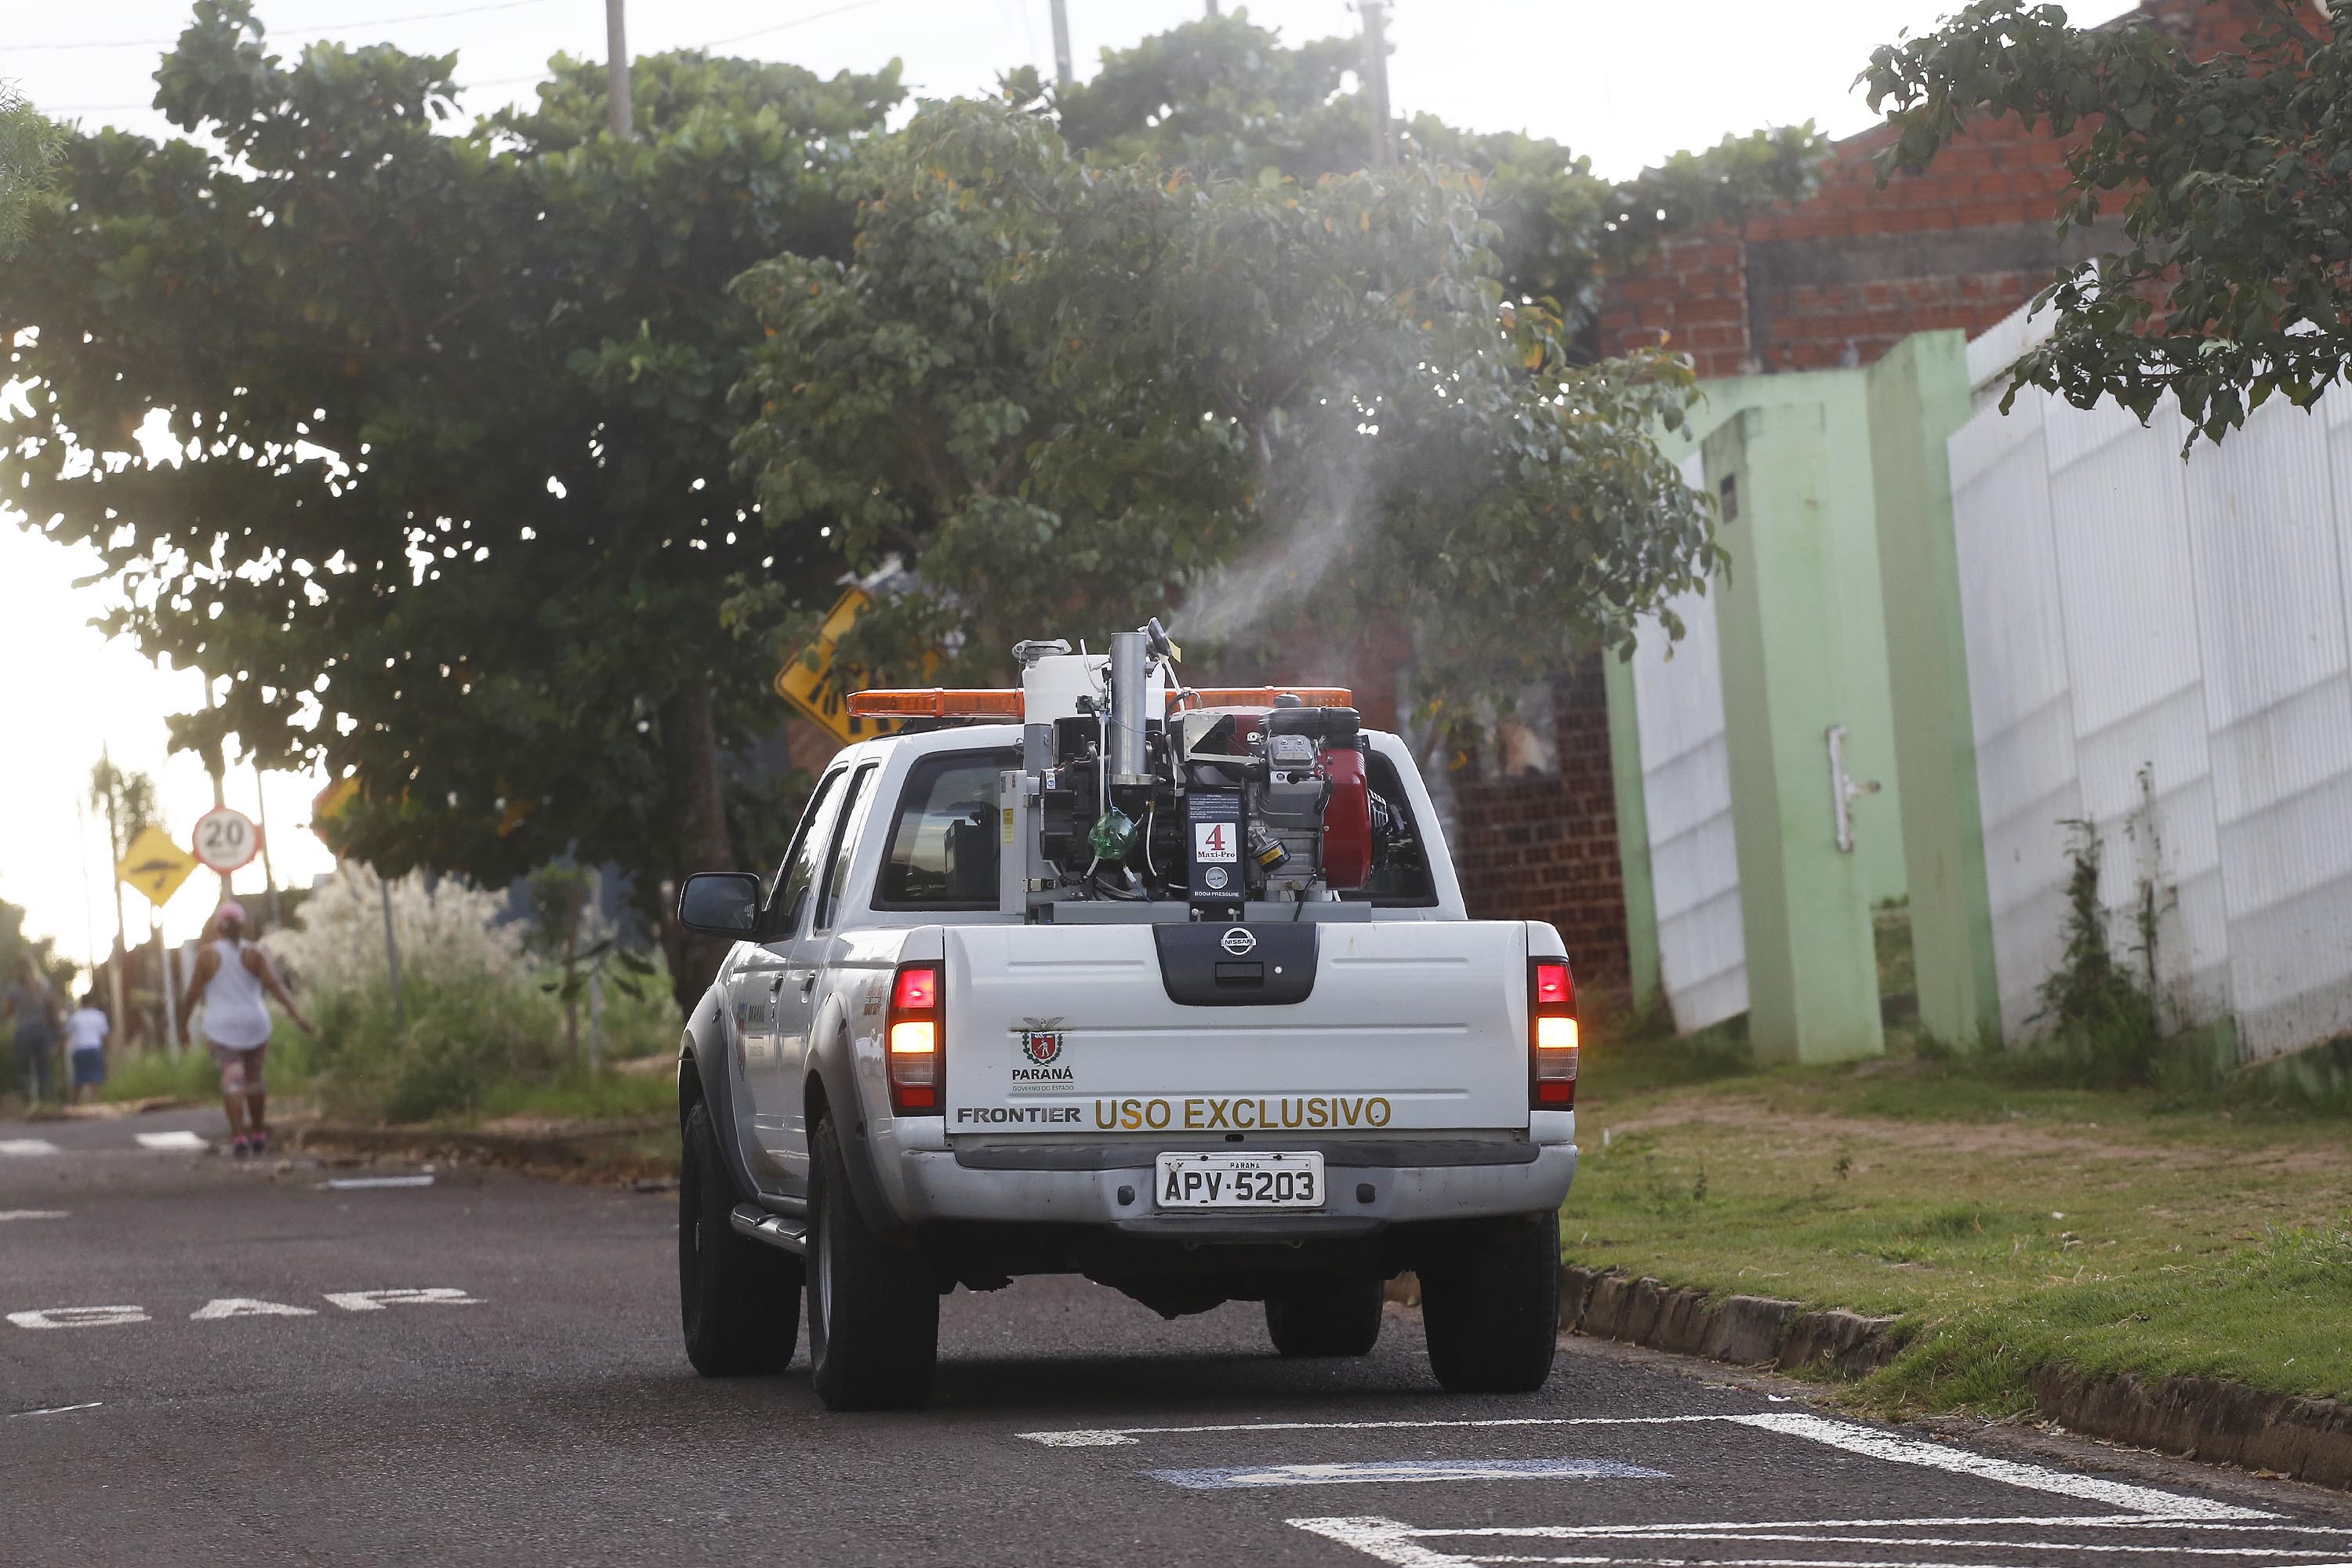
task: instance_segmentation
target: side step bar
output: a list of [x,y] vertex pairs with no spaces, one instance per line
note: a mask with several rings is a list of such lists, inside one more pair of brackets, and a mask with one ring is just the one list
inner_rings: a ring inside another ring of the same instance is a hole
[[730,1212],[730,1226],[738,1233],[797,1256],[805,1256],[807,1244],[807,1223],[772,1213],[751,1204],[739,1204]]

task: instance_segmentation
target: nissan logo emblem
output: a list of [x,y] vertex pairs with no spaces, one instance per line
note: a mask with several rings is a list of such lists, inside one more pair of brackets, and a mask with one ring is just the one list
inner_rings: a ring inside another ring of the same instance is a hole
[[1245,928],[1237,926],[1226,930],[1220,940],[1220,945],[1228,952],[1236,956],[1245,955],[1255,950],[1258,940]]

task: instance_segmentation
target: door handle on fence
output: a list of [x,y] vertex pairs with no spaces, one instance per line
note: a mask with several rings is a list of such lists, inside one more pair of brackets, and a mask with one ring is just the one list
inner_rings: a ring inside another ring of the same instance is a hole
[[1854,847],[1850,804],[1859,795],[1878,794],[1882,786],[1878,781],[1857,782],[1849,775],[1844,767],[1843,746],[1846,731],[1843,723],[1830,725],[1825,731],[1833,801],[1833,817],[1836,847],[1841,853],[1851,853]]

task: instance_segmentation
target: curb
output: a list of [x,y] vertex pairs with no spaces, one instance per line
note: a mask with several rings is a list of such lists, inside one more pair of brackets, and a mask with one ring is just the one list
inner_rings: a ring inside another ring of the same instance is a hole
[[1798,1301],[1743,1295],[1714,1301],[1702,1290],[1664,1286],[1653,1278],[1632,1278],[1619,1270],[1565,1266],[1560,1272],[1560,1329],[1734,1364],[1773,1367],[1783,1372],[1826,1369],[1850,1379],[1864,1377],[1891,1361],[1900,1347],[1893,1317],[1875,1318],[1842,1310],[1808,1310]]
[[674,1162],[651,1162],[612,1149],[614,1142],[675,1126],[668,1117],[630,1119],[570,1131],[527,1133],[317,1123],[293,1131],[291,1148],[347,1153],[478,1162],[559,1179],[660,1182],[675,1176]]
[[[2078,1435],[2352,1491],[2352,1403],[2266,1393],[2224,1379],[2182,1376],[2147,1380],[2131,1373],[2091,1378],[2071,1368],[2053,1365],[2034,1372],[2031,1383],[2041,1415]],[[1832,1310],[1807,1310],[1798,1301],[1751,1296],[1710,1300],[1707,1293],[1612,1270],[1564,1265],[1560,1279],[1560,1329],[1723,1363],[1787,1371],[1830,1371],[1847,1380],[1864,1378],[1893,1360],[1909,1337],[1896,1329],[1898,1320]]]
[[2032,1375],[2037,1404],[2063,1426],[2085,1435],[2213,1463],[2239,1466],[2343,1490],[2352,1490],[2352,1405],[2341,1401],[2269,1394],[2227,1380],[2183,1375],[2148,1382],[2130,1373],[2093,1379],[2065,1367],[2046,1367]]

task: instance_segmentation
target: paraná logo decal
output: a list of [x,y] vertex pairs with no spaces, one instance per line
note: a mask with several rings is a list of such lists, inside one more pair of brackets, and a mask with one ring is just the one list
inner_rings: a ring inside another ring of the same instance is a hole
[[1237,957],[1245,955],[1254,951],[1257,943],[1257,938],[1244,927],[1236,926],[1226,930],[1220,940],[1220,945],[1228,952]]
[[1054,1092],[1076,1088],[1073,1069],[1062,1060],[1067,1042],[1061,1016],[1047,1018],[1022,1018],[1013,1026],[1021,1059],[1013,1063],[1010,1075],[1012,1090],[1016,1093]]
[[1024,1019],[1019,1032],[1021,1052],[1033,1065],[1045,1066],[1052,1063],[1061,1055],[1065,1037],[1059,1026],[1064,1020],[1056,1017],[1049,1019]]

